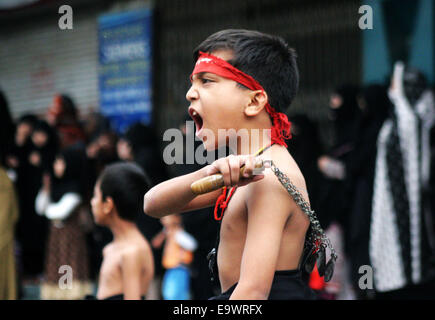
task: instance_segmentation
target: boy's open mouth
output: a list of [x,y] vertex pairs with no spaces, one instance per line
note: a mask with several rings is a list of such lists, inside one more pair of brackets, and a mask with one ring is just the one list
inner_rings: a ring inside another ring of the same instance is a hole
[[202,118],[199,114],[199,113],[191,108],[189,110],[189,114],[195,123],[196,129],[197,129],[196,132],[197,133],[202,130],[203,122]]

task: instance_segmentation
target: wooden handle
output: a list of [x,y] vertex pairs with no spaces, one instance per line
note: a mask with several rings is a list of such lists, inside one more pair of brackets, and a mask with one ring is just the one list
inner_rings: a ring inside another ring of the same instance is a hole
[[[194,194],[198,195],[207,193],[218,189],[224,187],[224,182],[222,174],[213,174],[213,175],[205,177],[196,181],[191,184],[191,189]],[[264,161],[260,160],[256,162],[254,167],[257,169],[263,168],[263,162]],[[240,169],[240,178],[243,178],[245,168],[243,165]]]

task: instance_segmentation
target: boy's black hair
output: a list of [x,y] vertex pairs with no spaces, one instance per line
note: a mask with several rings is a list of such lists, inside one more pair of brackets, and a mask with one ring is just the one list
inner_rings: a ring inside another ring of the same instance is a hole
[[296,61],[296,52],[280,37],[267,34],[256,31],[237,29],[229,29],[217,32],[211,35],[194,50],[194,58],[196,62],[199,55],[199,51],[210,53],[224,49],[231,50],[233,54],[233,58],[227,62],[255,79],[264,88],[268,95],[270,105],[279,112],[285,112],[290,105],[297,91],[299,82],[299,74]]
[[143,207],[143,199],[144,195],[149,188],[144,172],[137,164],[122,162],[117,162],[106,167],[100,176],[99,181],[103,199],[111,197],[117,210],[119,217],[123,219],[135,222]]

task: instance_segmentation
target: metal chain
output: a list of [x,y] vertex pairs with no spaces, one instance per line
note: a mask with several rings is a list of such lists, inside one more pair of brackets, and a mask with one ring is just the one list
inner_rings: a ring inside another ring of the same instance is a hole
[[303,197],[296,187],[290,180],[279,168],[274,165],[273,161],[270,161],[270,167],[280,182],[285,188],[302,210],[308,217],[310,221],[311,225],[311,232],[308,236],[308,240],[312,245],[316,246],[329,247],[331,254],[331,258],[335,261],[338,257],[334,248],[333,248],[329,238],[328,239],[326,235],[320,224],[315,213],[311,208],[309,204],[305,201]]

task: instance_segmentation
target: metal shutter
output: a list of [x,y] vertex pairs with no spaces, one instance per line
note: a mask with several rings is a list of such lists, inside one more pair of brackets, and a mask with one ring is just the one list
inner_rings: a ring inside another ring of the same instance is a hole
[[98,65],[97,46],[97,11],[93,9],[85,11],[74,10],[73,17],[73,30],[59,30],[58,21],[60,14],[51,14],[33,21],[29,21],[24,25],[16,25],[0,31],[0,87],[8,98],[12,115],[17,117],[27,112],[43,114],[52,101],[53,97],[56,93],[64,93],[71,96],[82,113],[86,113],[90,107],[98,108],[98,82],[97,71]]

